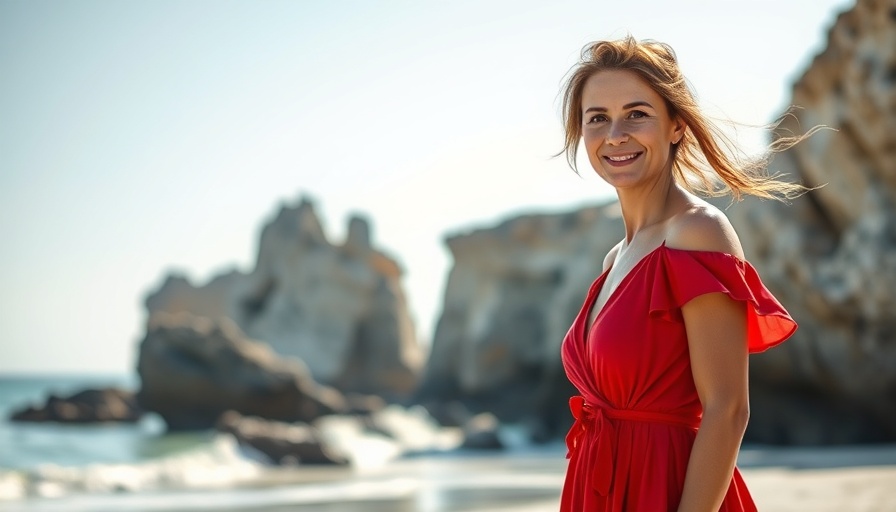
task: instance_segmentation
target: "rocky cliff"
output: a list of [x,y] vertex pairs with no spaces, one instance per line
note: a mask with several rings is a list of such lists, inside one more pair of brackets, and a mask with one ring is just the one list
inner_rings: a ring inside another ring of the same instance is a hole
[[837,129],[820,132],[775,159],[772,166],[810,186],[825,185],[788,205],[748,200],[728,212],[754,265],[801,325],[795,336],[779,348],[751,359],[754,403],[750,433],[759,439],[795,443],[896,439],[896,3],[892,0],[859,0],[853,9],[840,15],[829,33],[827,47],[794,84],[792,104],[800,106],[780,127],[779,134],[801,133],[811,126],[824,125]]
[[556,434],[564,428],[568,415],[566,399],[573,393],[560,367],[559,346],[591,283],[601,270],[603,257],[622,236],[624,230],[616,203],[565,213],[521,216],[489,228],[448,237],[447,243],[454,260],[443,299],[443,310],[437,325],[428,366],[419,399],[435,412],[448,401],[458,401],[473,412],[489,410],[505,421],[542,417],[548,430]]
[[283,206],[275,218],[263,228],[255,268],[248,274],[236,271],[217,276],[206,284],[197,287],[181,276],[171,276],[146,299],[150,326],[157,314],[185,314],[213,319],[228,318],[249,338],[267,343],[277,355],[298,357],[306,364],[315,380],[343,391],[376,394],[392,400],[404,398],[416,387],[423,355],[417,342],[400,281],[401,271],[397,262],[372,246],[368,221],[358,217],[350,219],[346,240],[340,245],[328,241],[311,201],[304,199],[297,205]]

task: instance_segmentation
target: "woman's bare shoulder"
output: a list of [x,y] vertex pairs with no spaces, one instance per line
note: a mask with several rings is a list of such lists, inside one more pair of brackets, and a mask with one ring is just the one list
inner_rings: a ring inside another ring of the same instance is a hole
[[619,241],[613,248],[611,248],[608,252],[604,259],[602,271],[607,272],[613,265],[615,261],[616,256],[623,241]]
[[684,211],[676,215],[671,219],[667,229],[666,242],[667,247],[688,250],[721,252],[733,255],[741,259],[744,258],[743,250],[736,232],[728,219],[722,211],[708,203],[701,201],[693,203]]

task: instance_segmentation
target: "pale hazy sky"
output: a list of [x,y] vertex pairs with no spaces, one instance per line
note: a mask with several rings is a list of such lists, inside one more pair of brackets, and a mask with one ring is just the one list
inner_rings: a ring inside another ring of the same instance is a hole
[[703,105],[712,113],[755,125],[771,121],[788,105],[790,85],[821,48],[836,14],[854,3],[846,0],[693,0],[628,2],[580,1],[92,1],[1,0],[0,5],[0,233],[0,371],[128,372],[134,367],[144,319],[142,300],[174,268],[199,283],[226,268],[251,269],[261,225],[285,203],[312,196],[331,241],[341,242],[349,214],[362,211],[372,219],[375,245],[398,257],[406,271],[404,283],[422,341],[431,338],[451,257],[441,242],[447,234],[493,223],[522,211],[561,211],[608,197],[609,190],[581,164],[581,179],[555,157],[562,140],[557,93],[562,78],[587,42],[630,34],[672,44]]

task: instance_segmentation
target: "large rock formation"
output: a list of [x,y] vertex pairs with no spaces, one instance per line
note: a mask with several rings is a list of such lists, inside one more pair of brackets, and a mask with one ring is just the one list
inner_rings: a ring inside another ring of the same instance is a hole
[[186,314],[172,315],[157,313],[152,317],[145,337],[140,346],[138,369],[141,379],[141,388],[136,398],[146,410],[157,412],[172,430],[212,428],[224,412],[231,410],[243,414],[284,421],[311,421],[323,415],[346,411],[345,401],[339,393],[316,383],[303,363],[297,359],[277,357],[265,343],[247,339],[237,326],[227,319],[215,321]]
[[181,276],[171,276],[146,299],[150,320],[159,313],[182,313],[214,319],[229,318],[251,338],[268,343],[278,355],[296,357],[305,362],[316,380],[344,391],[380,395],[392,400],[404,398],[416,387],[422,359],[400,282],[400,268],[394,260],[372,247],[368,222],[358,216],[350,220],[346,241],[341,245],[331,244],[327,239],[311,202],[304,198],[299,206],[284,206],[275,218],[263,228],[255,269],[249,275],[236,271],[217,276],[204,286],[194,286]]
[[567,213],[523,216],[504,222],[496,227],[453,236],[446,241],[455,261],[444,294],[443,310],[436,329],[424,382],[418,398],[438,416],[445,415],[439,408],[456,399],[474,412],[491,411],[504,421],[540,417],[549,431],[559,433],[570,423],[566,400],[574,393],[560,367],[559,346],[590,285],[601,271],[603,257],[624,233],[616,203]]
[[830,32],[828,45],[793,87],[793,104],[801,107],[780,126],[780,134],[802,133],[814,125],[828,125],[837,131],[823,131],[775,158],[772,167],[811,186],[825,185],[788,205],[748,200],[728,212],[740,234],[745,250],[770,286],[800,324],[800,329],[788,344],[752,359],[753,411],[748,439],[795,443],[896,440],[896,2],[889,0],[859,0],[853,9],[840,15]]

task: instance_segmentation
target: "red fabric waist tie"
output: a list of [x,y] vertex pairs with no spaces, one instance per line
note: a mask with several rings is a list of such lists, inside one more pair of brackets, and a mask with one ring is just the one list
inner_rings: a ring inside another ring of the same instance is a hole
[[[568,452],[567,457],[576,462],[582,457],[587,457],[586,465],[593,474],[592,488],[604,497],[608,494],[612,481],[614,460],[613,449],[615,442],[615,429],[610,419],[658,423],[697,429],[701,419],[693,417],[684,417],[672,414],[637,410],[625,410],[596,407],[587,404],[583,396],[574,396],[569,400],[570,410],[576,420],[566,437]],[[592,431],[591,439],[586,439],[585,434]]]

